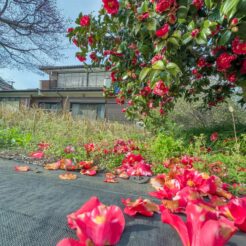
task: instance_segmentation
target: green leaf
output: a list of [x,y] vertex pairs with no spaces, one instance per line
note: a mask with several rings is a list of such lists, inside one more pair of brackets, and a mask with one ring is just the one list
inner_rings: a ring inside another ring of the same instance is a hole
[[188,30],[191,31],[194,29],[195,29],[195,23],[196,22],[192,21],[188,24]]
[[237,7],[238,10],[236,14],[236,17],[241,18],[245,17],[246,9],[246,0],[241,0],[238,5],[238,9]]
[[246,39],[246,31],[245,33],[246,27],[246,22],[241,22],[238,27],[239,29],[239,31],[237,33],[238,36],[243,39]]
[[218,42],[218,44],[219,46],[226,45],[229,41],[231,37],[231,33],[232,34],[230,30],[228,30],[224,33],[223,34],[220,38]]
[[169,42],[178,47],[179,47],[179,43],[177,39],[173,37],[172,37],[168,39],[168,43]]
[[228,0],[222,5],[221,10],[221,14],[224,15],[228,16],[229,18],[229,15],[237,9],[237,6],[240,0]]
[[196,39],[196,43],[200,45],[203,45],[207,43],[207,40],[203,38],[205,37],[199,35],[198,39],[197,37]]
[[161,70],[152,70],[150,73],[149,77],[150,77],[151,82],[157,81],[156,80],[156,78],[157,80],[161,72]]
[[213,7],[213,1],[211,0],[205,0],[205,4],[209,10],[210,9]]
[[175,30],[173,34],[172,33],[172,37],[174,37],[178,39],[181,39],[182,33],[180,30]]
[[205,27],[207,28],[202,28],[201,33],[204,33],[205,37],[205,40],[207,36],[211,34],[211,32],[210,28],[209,28]]
[[164,62],[160,60],[156,62],[152,65],[153,70],[154,69],[157,70],[164,70],[165,68]]
[[137,35],[141,28],[141,23],[137,23],[134,28],[134,32],[136,36]]
[[180,6],[177,12],[177,17],[181,19],[185,19],[187,16],[188,12],[188,8],[184,6]]
[[182,43],[186,45],[187,44],[191,41],[193,40],[193,39],[190,33],[187,33],[183,35],[182,38]]
[[155,19],[149,18],[147,23],[146,26],[149,31],[156,31],[156,28],[157,24]]
[[140,13],[143,13],[148,12],[148,2],[146,1],[144,1],[141,6],[140,9]]
[[180,73],[182,73],[178,65],[175,63],[169,62],[171,63],[168,63],[166,67],[168,71],[170,71],[171,74],[175,76],[176,76]]
[[140,82],[141,81],[143,81],[151,70],[151,68],[148,68],[146,67],[142,69],[139,75]]

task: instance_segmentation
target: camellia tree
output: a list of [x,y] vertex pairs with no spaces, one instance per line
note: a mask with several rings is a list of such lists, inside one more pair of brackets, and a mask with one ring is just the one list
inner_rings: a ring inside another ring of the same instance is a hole
[[129,117],[136,117],[140,118],[162,116],[172,108],[177,98],[184,97],[188,100],[197,100],[202,97],[206,106],[211,107],[216,105],[236,93],[244,93],[244,97],[240,98],[240,103],[245,104],[246,75],[246,0],[118,0],[102,0],[103,5],[97,16],[80,14],[76,22],[77,26],[68,30],[68,38],[81,49],[76,55],[81,62],[85,62],[88,55],[93,64],[99,66],[103,65],[107,71],[111,71],[112,88],[105,88],[105,95],[117,94],[117,103],[128,105],[124,110]]

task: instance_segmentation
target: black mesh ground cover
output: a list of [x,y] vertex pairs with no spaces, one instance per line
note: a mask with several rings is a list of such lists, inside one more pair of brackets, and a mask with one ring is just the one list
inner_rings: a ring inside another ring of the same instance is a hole
[[[67,227],[66,215],[77,209],[92,196],[98,196],[101,201],[106,204],[115,204],[123,207],[120,199],[128,197],[135,198],[140,196],[144,197],[151,189],[149,185],[145,184],[140,185],[125,181],[122,181],[118,184],[108,184],[103,182],[103,177],[89,177],[81,176],[77,181],[64,181],[57,179],[60,171],[50,172],[38,167],[42,172],[38,174],[33,172],[23,173],[16,173],[13,169],[15,162],[0,159],[0,246],[55,246],[59,240],[65,237],[75,237],[75,233]],[[171,246],[176,246],[181,245],[179,238],[174,230],[161,222],[158,214],[154,218],[148,218],[140,217],[132,218],[125,216],[127,225],[119,245],[140,246],[160,245]],[[240,246],[245,245],[245,234],[240,233],[233,237],[229,244],[232,246]]]

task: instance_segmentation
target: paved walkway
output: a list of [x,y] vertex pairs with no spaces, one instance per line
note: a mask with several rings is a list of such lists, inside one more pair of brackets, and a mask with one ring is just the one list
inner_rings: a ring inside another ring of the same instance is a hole
[[[130,197],[134,199],[140,196],[145,197],[151,186],[144,184],[140,185],[123,180],[116,184],[111,184],[103,183],[103,176],[89,177],[79,175],[79,179],[72,181],[63,181],[58,178],[60,171],[47,171],[39,167],[31,166],[32,169],[38,168],[42,173],[29,172],[27,173],[18,173],[12,170],[17,163],[13,161],[8,161],[0,159],[0,246],[55,246],[59,240],[65,237],[75,237],[75,233],[67,227],[66,215],[77,209],[92,196],[98,196],[101,201],[106,204],[116,204],[123,208],[120,199]],[[161,245],[170,246],[181,246],[181,242],[175,231],[167,225],[161,223],[159,214],[152,218],[147,218],[139,216],[132,218],[126,215],[126,227],[119,245],[140,246],[157,246]],[[231,239],[228,245],[235,246],[240,246],[245,245],[246,234],[239,233]]]

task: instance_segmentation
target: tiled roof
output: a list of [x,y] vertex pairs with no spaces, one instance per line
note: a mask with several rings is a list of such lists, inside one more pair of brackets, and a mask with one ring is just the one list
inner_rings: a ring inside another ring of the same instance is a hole
[[9,84],[0,77],[0,90],[13,90],[14,89],[12,85]]

